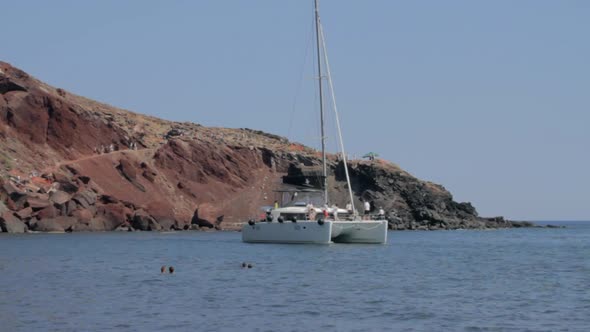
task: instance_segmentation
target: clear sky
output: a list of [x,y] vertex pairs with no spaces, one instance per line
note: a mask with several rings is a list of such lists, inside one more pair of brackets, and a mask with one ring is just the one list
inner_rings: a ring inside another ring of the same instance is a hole
[[[483,216],[503,215],[514,219],[590,219],[590,1],[463,1],[321,0],[321,13],[348,152],[359,155],[372,150],[420,178],[440,183],[450,190],[458,201],[471,201]],[[0,58],[53,85],[127,109],[172,120],[190,121],[212,126],[255,128],[282,135],[314,147],[319,147],[314,73],[310,39],[313,17],[311,0],[89,1],[1,1]],[[332,131],[328,148],[337,149]]]

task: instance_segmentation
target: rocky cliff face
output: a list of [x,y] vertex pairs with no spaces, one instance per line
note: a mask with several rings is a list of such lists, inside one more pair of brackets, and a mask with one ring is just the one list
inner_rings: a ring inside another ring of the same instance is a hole
[[[13,232],[34,231],[70,231],[159,230],[199,228],[238,229],[241,223],[260,214],[259,206],[271,204],[276,197],[273,192],[288,172],[320,164],[316,151],[278,136],[248,129],[209,128],[190,123],[177,123],[138,114],[93,101],[50,86],[5,63],[0,61],[0,226],[3,231]],[[419,180],[392,164],[381,161],[351,161],[349,165],[358,208],[361,198],[387,210],[391,227],[397,229],[416,229],[510,227],[518,224],[498,218],[482,219],[470,204],[454,202],[450,193],[441,186]],[[331,158],[330,194],[333,201],[341,206],[347,201],[343,173],[343,163]]]

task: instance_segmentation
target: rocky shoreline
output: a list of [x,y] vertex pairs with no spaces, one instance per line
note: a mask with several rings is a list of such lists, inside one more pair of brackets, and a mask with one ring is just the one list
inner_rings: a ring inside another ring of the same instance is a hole
[[[88,177],[80,176],[75,176],[71,179],[62,177],[58,179],[45,176],[45,186],[38,181],[36,185],[29,182],[27,186],[8,182],[0,185],[0,231],[10,233],[41,232],[59,232],[63,233],[85,231],[158,231],[220,229],[217,225],[199,217],[197,209],[192,219],[185,223],[179,223],[170,215],[156,213],[152,214],[130,202],[121,201],[112,196],[101,194],[94,188],[94,184]],[[30,188],[39,188],[32,192]]]
[[[65,233],[69,232],[116,231],[225,230],[237,230],[241,226],[225,228],[222,217],[214,222],[199,217],[198,208],[194,213],[192,218],[184,222],[180,222],[170,215],[159,213],[151,213],[131,202],[122,201],[110,195],[100,194],[92,180],[86,176],[58,177],[45,174],[35,181],[26,181],[25,184],[9,182],[0,184],[0,231],[9,233],[44,232]],[[534,223],[510,221],[500,217],[491,218],[437,219],[438,214],[419,211],[420,216],[427,215],[428,219],[417,220],[403,219],[393,212],[386,215],[390,230],[443,230],[466,229],[489,229],[523,227],[534,227]]]
[[[136,201],[121,199],[106,191],[77,164],[62,165],[55,172],[22,176],[10,176],[6,179],[0,179],[0,229],[4,232],[14,233],[35,232],[139,231],[202,230],[239,230],[247,217],[239,217],[227,222],[222,214],[214,218],[200,216],[198,204],[191,216],[185,217],[174,214],[172,209],[165,202],[151,200],[146,205]],[[348,163],[349,171],[354,181],[353,186],[356,206],[361,206],[362,201],[369,200],[375,210],[380,207],[387,211],[386,216],[391,230],[431,230],[486,229],[525,227],[534,227],[532,223],[506,220],[502,217],[481,218],[469,203],[458,203],[453,200],[451,194],[439,185],[417,179],[394,164],[382,161],[359,161]],[[294,184],[312,179],[320,162],[317,157],[263,149],[252,149],[263,159],[267,159],[265,168],[272,167],[281,177],[283,182]],[[119,178],[115,179],[118,186],[127,185],[132,192],[144,189],[161,173],[144,162],[138,164],[123,158],[118,158],[112,167],[118,172]],[[329,167],[330,198],[340,206],[344,206],[348,198],[342,173],[344,165],[336,158],[330,158]],[[181,146],[182,142],[172,138],[162,150],[172,146]],[[276,186],[265,188],[264,180],[262,186],[252,188],[257,192],[273,190]]]

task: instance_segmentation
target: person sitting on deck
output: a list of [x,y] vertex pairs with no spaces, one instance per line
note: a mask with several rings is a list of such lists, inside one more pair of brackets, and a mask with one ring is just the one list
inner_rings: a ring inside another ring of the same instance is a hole
[[378,213],[379,220],[380,219],[384,219],[385,217],[385,212],[383,208],[384,207],[380,207]]
[[346,204],[346,209],[348,212],[348,213],[352,214],[353,212],[352,208],[352,204],[351,203],[347,203],[349,204]]
[[338,219],[338,208],[336,204],[333,204],[332,206],[333,212],[333,214],[332,212],[335,221],[339,220]]
[[316,214],[315,208],[314,208],[313,204],[309,203],[307,206],[308,214],[308,219],[311,220],[315,220]]

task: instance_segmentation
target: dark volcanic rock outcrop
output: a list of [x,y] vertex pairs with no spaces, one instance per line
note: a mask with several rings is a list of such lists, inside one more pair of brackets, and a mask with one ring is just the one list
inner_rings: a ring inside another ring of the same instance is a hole
[[197,208],[194,213],[193,218],[192,216],[191,223],[192,225],[196,225],[200,227],[211,228],[215,227],[214,226],[210,221],[203,219],[199,217],[199,209]]
[[[190,123],[176,123],[138,114],[93,101],[45,84],[4,62],[0,62],[0,227],[6,232],[39,231],[86,231],[187,229],[194,224],[200,228],[237,229],[246,220],[260,217],[259,206],[270,205],[276,198],[274,191],[281,183],[283,176],[294,182],[320,165],[317,151],[278,136],[248,129],[209,128]],[[417,179],[393,164],[377,160],[369,162],[355,161],[349,163],[357,209],[361,204],[361,199],[371,201],[373,208],[384,207],[393,229],[440,229],[527,226],[496,218],[480,218],[471,204],[455,202],[449,192],[439,185]],[[348,200],[343,175],[344,165],[331,157],[329,183],[331,200],[343,207]]]
[[[391,228],[401,230],[409,229],[424,230],[450,229],[512,227],[513,223],[500,218],[481,218],[474,207],[468,202],[461,203],[454,201],[452,195],[443,186],[430,182],[419,180],[401,169],[397,165],[380,160],[372,161],[353,162],[349,166],[349,172],[353,180],[353,190],[358,198],[369,201],[374,212],[380,208],[384,209]],[[342,162],[333,166],[336,179],[343,181],[345,176]],[[342,193],[337,192],[335,197],[341,197]],[[340,201],[343,205],[347,200],[346,198]],[[356,206],[361,206],[359,201]]]

